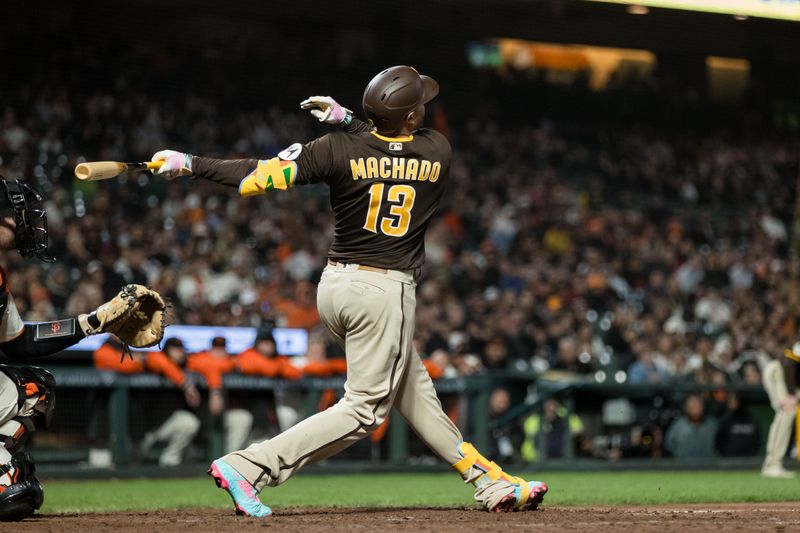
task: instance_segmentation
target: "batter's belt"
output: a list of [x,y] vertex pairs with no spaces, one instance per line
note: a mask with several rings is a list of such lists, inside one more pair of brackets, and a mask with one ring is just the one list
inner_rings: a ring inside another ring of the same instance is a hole
[[372,272],[386,275],[391,279],[404,283],[408,283],[415,284],[415,281],[419,274],[419,269],[411,271],[397,270],[388,269],[359,264],[338,262],[328,259],[328,266],[340,271],[355,270]]
[[[358,265],[357,268],[359,270],[374,272],[383,274],[387,274],[388,270],[383,268],[379,268],[366,265]],[[340,263],[334,261],[328,260],[328,264],[331,266],[336,266]]]

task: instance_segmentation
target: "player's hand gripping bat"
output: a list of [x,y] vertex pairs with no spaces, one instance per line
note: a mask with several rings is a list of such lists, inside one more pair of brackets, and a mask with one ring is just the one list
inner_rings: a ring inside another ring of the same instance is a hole
[[88,162],[77,165],[74,172],[77,179],[84,181],[93,181],[109,179],[117,176],[129,170],[156,170],[160,168],[164,161],[146,162],[127,162],[105,161],[97,161],[95,162]]

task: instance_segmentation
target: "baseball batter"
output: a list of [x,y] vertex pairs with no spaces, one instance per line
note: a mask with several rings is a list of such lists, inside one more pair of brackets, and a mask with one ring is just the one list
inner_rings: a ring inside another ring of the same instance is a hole
[[796,477],[794,473],[785,469],[783,463],[790,441],[797,408],[797,385],[800,368],[800,342],[785,350],[783,356],[768,363],[764,368],[762,375],[762,380],[775,414],[769,430],[765,458],[762,468],[763,477],[788,479]]
[[413,346],[415,315],[415,275],[424,262],[424,236],[447,185],[452,152],[448,140],[435,130],[421,128],[427,103],[438,94],[438,83],[408,66],[394,66],[376,75],[364,90],[363,107],[373,127],[352,118],[352,113],[328,97],[313,97],[300,104],[324,122],[343,125],[345,130],[331,133],[305,144],[293,144],[271,159],[215,160],[167,150],[156,153],[152,159],[165,161],[158,172],[171,177],[190,174],[236,188],[243,197],[324,181],[330,188],[330,201],[335,219],[335,233],[318,289],[318,312],[335,339],[346,350],[348,370],[344,398],[334,406],[303,421],[275,437],[213,461],[209,473],[231,496],[238,514],[269,516],[273,512],[256,497],[263,488],[282,484],[304,466],[332,456],[380,427],[393,405],[431,450],[455,469],[465,481],[474,484],[476,501],[493,512],[535,509],[548,490],[543,482],[529,482],[509,475],[467,443],[443,411],[430,378]]

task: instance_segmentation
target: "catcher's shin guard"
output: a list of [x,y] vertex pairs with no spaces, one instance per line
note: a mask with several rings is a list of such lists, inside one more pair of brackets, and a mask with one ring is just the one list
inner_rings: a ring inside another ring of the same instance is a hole
[[[0,442],[5,443],[6,448],[10,449],[18,447],[23,441],[23,437],[38,428],[49,428],[55,406],[55,378],[47,371],[41,368],[32,366],[18,367],[0,365],[0,371],[8,376],[16,385],[18,393],[17,415],[10,421],[0,427]],[[24,426],[23,431],[17,426]],[[16,425],[11,423],[15,421],[19,423]]]
[[19,521],[32,515],[43,505],[44,495],[43,489],[35,474],[35,466],[29,454],[20,452],[14,455],[8,464],[0,465],[0,479],[5,481],[0,483],[0,521]]
[[521,478],[505,473],[500,466],[482,456],[473,445],[467,442],[461,442],[458,447],[458,453],[462,456],[461,460],[451,466],[460,474],[466,483],[472,483],[476,488],[475,497],[489,512],[502,512],[532,510],[536,509],[543,499],[548,489],[547,484],[536,481],[528,482]]

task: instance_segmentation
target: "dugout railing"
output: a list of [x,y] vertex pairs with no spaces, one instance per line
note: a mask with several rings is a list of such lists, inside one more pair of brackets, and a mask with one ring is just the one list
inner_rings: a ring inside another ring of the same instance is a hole
[[[677,415],[682,398],[688,393],[709,393],[721,387],[680,383],[668,383],[653,385],[637,385],[606,383],[572,379],[548,380],[529,373],[498,373],[437,380],[435,386],[440,396],[456,400],[461,408],[460,425],[466,437],[482,449],[488,449],[493,432],[509,425],[520,424],[524,418],[540,411],[546,399],[555,398],[570,411],[582,413],[586,417],[598,416],[604,402],[610,399],[627,398],[646,417],[648,412],[670,410]],[[151,374],[127,375],[81,367],[53,367],[49,369],[55,375],[60,393],[100,393],[105,409],[104,439],[111,457],[111,467],[118,470],[139,466],[132,460],[135,444],[143,435],[131,433],[132,412],[142,398],[157,392],[175,391],[174,385],[163,377]],[[299,390],[303,392],[302,417],[308,416],[317,411],[320,398],[324,391],[333,389],[341,394],[344,377],[320,378],[306,377],[295,381],[230,374],[224,377],[224,387],[229,393],[251,391],[254,399],[263,391]],[[402,418],[393,412],[386,437],[385,452],[377,464],[388,468],[406,466],[415,440]],[[772,413],[766,394],[760,386],[728,383],[724,388],[746,399],[761,429],[763,447]],[[86,449],[72,449],[47,438],[48,432],[42,432],[42,439],[34,440],[34,451],[39,462],[85,462]],[[203,427],[204,434],[203,460],[219,456],[222,451],[223,435],[220,417],[209,417]],[[502,415],[490,414],[489,401],[492,390],[500,385],[516,392],[512,407]],[[89,416],[86,412],[71,412],[81,408],[74,405],[58,405],[56,414],[57,418]],[[574,462],[575,450],[566,444],[562,461]],[[194,376],[195,381],[201,388],[205,384],[200,376]]]
[[[87,368],[53,367],[51,371],[55,377],[59,391],[90,390],[107,392],[107,441],[111,456],[111,461],[115,468],[124,468],[129,465],[132,457],[130,427],[131,395],[136,391],[174,390],[175,386],[164,377],[152,374],[141,374],[127,375]],[[290,389],[302,390],[305,396],[301,414],[304,418],[316,412],[322,393],[327,390],[334,390],[340,393],[343,389],[344,377],[319,378],[307,377],[294,381],[262,377],[229,374],[223,377],[224,388],[227,392],[250,391],[257,395],[259,391],[275,392]],[[466,408],[476,428],[484,428],[473,436],[475,443],[480,445],[485,444],[488,434],[488,398],[491,380],[488,376],[471,376],[469,377],[437,380],[435,384],[439,394],[457,395],[466,401]],[[397,464],[403,463],[408,455],[409,429],[399,416],[393,416],[388,431],[388,461]],[[221,417],[209,417],[207,426],[208,458],[218,457],[222,453],[223,441]],[[38,455],[43,460],[74,457],[43,448]],[[194,382],[202,388],[206,385],[200,375],[193,375]],[[55,416],[68,416],[63,407]]]

